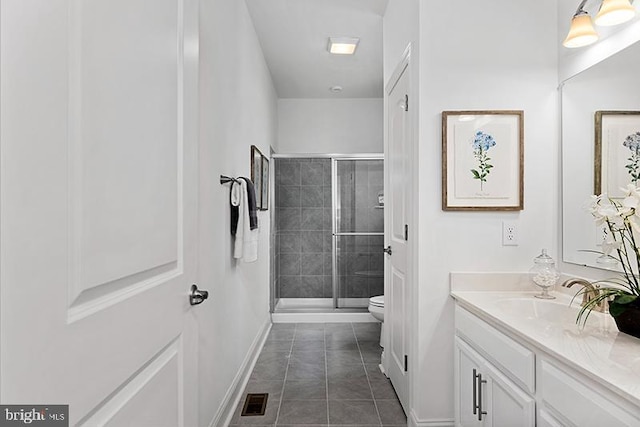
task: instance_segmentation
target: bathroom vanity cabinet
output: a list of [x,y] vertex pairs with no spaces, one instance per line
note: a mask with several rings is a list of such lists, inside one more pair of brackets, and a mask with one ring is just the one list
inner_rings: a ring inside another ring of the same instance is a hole
[[535,401],[504,375],[492,364],[477,353],[460,338],[456,338],[456,364],[459,373],[456,378],[456,382],[459,392],[457,411],[461,426],[504,426],[509,425],[527,427],[535,425]]
[[457,307],[456,312],[455,363],[456,416],[457,424],[461,426],[514,426],[531,427],[535,426],[535,399],[531,395],[533,384],[534,356],[531,352],[465,310]]
[[[466,304],[464,308],[458,303],[455,308],[455,418],[457,426],[500,426],[504,427],[523,426],[557,427],[564,426],[589,427],[640,426],[640,406],[636,400],[622,397],[611,384],[593,375],[580,371],[553,348],[548,348],[528,337],[514,332],[508,322],[503,324],[493,316],[484,316],[482,310],[474,310]],[[549,326],[548,334],[558,333],[564,349],[575,348],[576,352],[592,350],[587,348],[573,347],[572,338],[563,330],[558,331]],[[607,361],[617,356],[606,349],[602,356],[603,370],[610,369],[605,375],[615,375],[615,366],[604,367]],[[598,352],[592,352],[589,357],[598,357]],[[582,336],[580,343],[590,342]],[[634,360],[623,361],[632,364]]]

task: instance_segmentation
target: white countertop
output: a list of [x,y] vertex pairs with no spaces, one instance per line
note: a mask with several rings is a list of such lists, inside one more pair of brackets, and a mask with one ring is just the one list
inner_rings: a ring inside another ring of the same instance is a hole
[[[490,286],[481,286],[492,281],[484,276],[472,286],[468,281],[473,279],[473,274],[452,273],[452,297],[463,307],[528,344],[553,356],[636,405],[640,406],[640,340],[619,332],[611,315],[592,312],[584,329],[570,321],[579,307],[580,300],[576,299],[572,304],[573,310],[563,322],[548,321],[544,314],[537,318],[522,311],[509,309],[510,301],[516,299],[535,300],[534,295],[540,292],[532,291],[530,286],[523,286],[523,280],[513,280],[514,286],[505,285],[504,279],[509,281],[518,275],[508,274],[501,276],[502,286],[496,286],[494,281]],[[557,297],[555,302],[569,306],[574,289],[551,293]],[[488,288],[492,290],[478,290]]]

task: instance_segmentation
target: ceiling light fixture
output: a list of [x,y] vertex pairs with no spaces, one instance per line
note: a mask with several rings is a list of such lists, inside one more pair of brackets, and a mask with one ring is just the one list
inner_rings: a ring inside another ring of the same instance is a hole
[[354,54],[359,42],[359,38],[345,37],[329,37],[327,50],[333,54],[350,55]]
[[337,86],[337,85],[329,88],[331,92],[336,93],[338,93],[342,91],[344,89],[340,86]]
[[[579,5],[572,19],[568,35],[562,44],[568,48],[576,48],[586,46],[596,42],[599,37],[594,27],[590,16],[584,7],[588,0],[582,0]],[[636,13],[635,9],[631,4],[634,0],[602,0],[599,11],[595,20],[596,24],[602,26],[608,26],[620,24],[626,22],[635,17]]]

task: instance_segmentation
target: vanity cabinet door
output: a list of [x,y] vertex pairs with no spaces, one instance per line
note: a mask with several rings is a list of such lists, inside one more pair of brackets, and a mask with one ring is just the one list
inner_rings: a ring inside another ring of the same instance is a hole
[[456,336],[455,367],[456,394],[455,399],[456,425],[461,426],[526,427],[535,425],[535,400],[497,370],[492,364],[487,361],[462,340]]
[[527,394],[493,366],[488,361],[483,368],[483,380],[486,375],[487,380],[486,405],[483,400],[483,408],[487,413],[488,426],[496,427],[512,427],[517,426],[522,427],[535,426],[535,399]]
[[455,417],[457,426],[481,426],[485,424],[479,419],[477,407],[478,391],[477,385],[478,381],[477,375],[482,364],[475,352],[470,351],[464,342],[456,337],[455,356]]

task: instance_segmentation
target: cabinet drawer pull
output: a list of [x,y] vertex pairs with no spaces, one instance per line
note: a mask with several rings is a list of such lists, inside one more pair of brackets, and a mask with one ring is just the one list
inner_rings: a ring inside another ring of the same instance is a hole
[[482,410],[482,384],[486,384],[487,382],[488,381],[482,379],[482,374],[478,374],[477,378],[478,378],[477,384],[478,390],[478,403],[477,407],[478,411],[478,420],[482,422],[482,417],[483,415],[487,415],[487,412]]
[[477,372],[475,368],[473,370],[473,390],[472,388],[473,394],[473,414],[476,415],[478,407],[477,402]]

